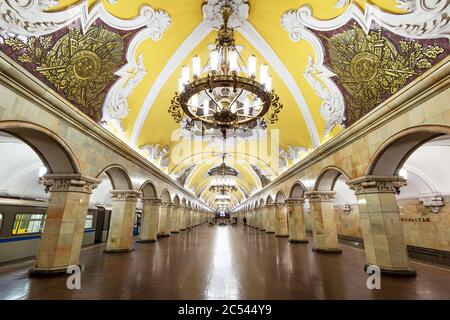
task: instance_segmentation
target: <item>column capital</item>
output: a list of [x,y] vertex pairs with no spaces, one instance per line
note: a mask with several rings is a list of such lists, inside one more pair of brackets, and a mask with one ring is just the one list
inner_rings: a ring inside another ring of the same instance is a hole
[[118,201],[137,201],[137,200],[141,195],[142,193],[138,191],[130,190],[113,190],[111,192],[113,200]]
[[356,195],[360,194],[379,193],[393,193],[400,194],[400,188],[406,185],[406,179],[398,176],[376,176],[370,175],[368,176],[363,176],[355,179],[349,180],[346,182],[352,190],[354,190]]
[[160,198],[154,197],[142,197],[141,200],[143,205],[160,205],[162,201],[161,200]]
[[333,191],[313,191],[305,193],[306,198],[307,198],[311,201],[333,201],[336,193]]
[[161,201],[160,206],[160,207],[169,208],[171,207],[172,203],[170,202],[165,201]]
[[98,179],[92,177],[84,176],[80,174],[47,174],[43,176],[41,181],[45,188],[45,192],[73,192],[91,194],[93,189],[95,189],[101,181]]
[[182,205],[174,203],[170,203],[170,207],[173,208],[177,209],[182,207],[180,206]]
[[298,205],[299,206],[303,206],[305,199],[303,198],[289,198],[285,200],[285,205],[288,206],[294,206]]

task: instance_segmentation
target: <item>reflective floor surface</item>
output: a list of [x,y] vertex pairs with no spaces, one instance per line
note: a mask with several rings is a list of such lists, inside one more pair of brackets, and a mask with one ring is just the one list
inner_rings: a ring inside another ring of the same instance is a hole
[[418,273],[417,278],[401,278],[381,277],[381,290],[370,290],[365,286],[368,276],[363,269],[365,261],[364,250],[342,245],[343,255],[329,255],[312,252],[310,244],[289,244],[286,238],[278,238],[250,228],[231,226],[202,226],[195,229],[165,238],[155,244],[135,244],[135,251],[125,254],[103,254],[104,244],[82,250],[81,261],[84,267],[81,276],[81,290],[68,290],[66,284],[67,276],[42,279],[29,279],[26,274],[32,265],[31,261],[0,267],[0,299],[450,299],[450,270],[418,263],[411,263]]

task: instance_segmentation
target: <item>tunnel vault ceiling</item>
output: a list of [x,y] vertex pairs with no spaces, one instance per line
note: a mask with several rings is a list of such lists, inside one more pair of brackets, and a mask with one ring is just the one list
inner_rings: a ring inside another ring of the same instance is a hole
[[196,54],[205,62],[209,53],[209,44],[214,43],[217,28],[221,23],[220,10],[225,0],[134,0],[83,0],[5,0],[0,3],[0,49],[84,113],[106,128],[209,204],[214,205],[214,194],[208,189],[212,178],[208,173],[210,169],[221,164],[223,152],[226,164],[237,171],[237,191],[233,193],[232,205],[239,203],[275,178],[310,152],[352,124],[445,57],[449,49],[449,1],[401,0],[283,0],[228,0],[234,11],[231,21],[237,28],[236,39],[244,59],[253,54],[262,63],[267,63],[273,78],[273,85],[284,107],[276,124],[270,125],[268,129],[234,133],[225,141],[219,136],[202,135],[194,137],[173,121],[167,110],[175,91],[182,66],[191,64],[191,58]]

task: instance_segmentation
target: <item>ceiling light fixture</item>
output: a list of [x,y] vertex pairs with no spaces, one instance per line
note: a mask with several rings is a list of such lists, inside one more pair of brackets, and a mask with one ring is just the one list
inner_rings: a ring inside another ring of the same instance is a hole
[[256,78],[258,69],[256,56],[250,55],[247,65],[242,58],[235,43],[234,29],[227,26],[229,19],[233,12],[232,7],[225,3],[222,9],[223,24],[218,32],[215,47],[210,53],[208,63],[202,67],[200,56],[194,56],[192,60],[192,69],[188,66],[183,66],[181,76],[178,82],[178,92],[172,100],[168,111],[178,124],[184,119],[186,129],[191,130],[196,122],[200,122],[203,129],[219,129],[225,138],[227,129],[253,129],[259,124],[263,129],[267,128],[267,121],[274,124],[278,119],[278,114],[284,106],[279,102],[279,98],[272,89],[272,78],[269,74],[269,67],[265,63],[259,67],[259,77],[257,82]]

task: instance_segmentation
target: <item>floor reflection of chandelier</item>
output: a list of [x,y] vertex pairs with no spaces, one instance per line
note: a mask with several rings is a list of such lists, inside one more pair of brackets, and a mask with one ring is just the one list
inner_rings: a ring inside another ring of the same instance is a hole
[[223,24],[218,33],[214,49],[210,52],[210,56],[206,65],[202,66],[200,57],[194,56],[192,60],[192,80],[191,76],[191,67],[183,66],[178,90],[169,107],[169,112],[178,124],[184,120],[186,129],[190,130],[200,124],[203,129],[219,129],[225,137],[227,129],[254,129],[258,124],[264,128],[268,127],[266,121],[274,124],[278,119],[278,114],[283,107],[278,97],[272,89],[272,79],[268,72],[268,66],[264,64],[259,67],[259,81],[256,80],[257,66],[257,60],[255,56],[250,56],[246,66],[235,44],[234,30],[228,26],[228,21],[232,13],[232,8],[225,4],[222,9]]

